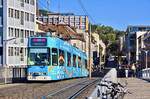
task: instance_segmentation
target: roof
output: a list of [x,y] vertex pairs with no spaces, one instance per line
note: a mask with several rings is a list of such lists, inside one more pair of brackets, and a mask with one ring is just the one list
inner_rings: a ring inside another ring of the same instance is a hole
[[39,29],[43,30],[43,31],[47,32],[51,31],[52,32],[57,32],[54,34],[58,35],[61,34],[62,35],[62,39],[66,40],[75,39],[83,41],[85,41],[83,34],[80,34],[78,33],[67,25],[63,24],[53,25],[55,24],[49,24],[45,23],[44,25],[39,25]]

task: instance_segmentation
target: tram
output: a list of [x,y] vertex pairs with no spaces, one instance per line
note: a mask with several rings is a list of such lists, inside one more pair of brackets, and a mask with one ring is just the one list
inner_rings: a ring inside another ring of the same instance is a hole
[[74,47],[68,43],[67,42],[55,37],[30,37],[29,39],[28,48],[28,59],[27,76],[27,80],[30,81],[44,81],[55,80],[59,80],[73,78],[80,77],[84,77],[88,76],[87,63],[87,57],[85,53],[75,47]]

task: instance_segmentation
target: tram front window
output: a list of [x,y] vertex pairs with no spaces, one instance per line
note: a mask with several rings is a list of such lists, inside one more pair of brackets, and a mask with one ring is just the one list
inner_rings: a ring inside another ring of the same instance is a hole
[[30,48],[29,55],[28,64],[31,65],[49,65],[50,63],[49,64],[50,60],[49,62],[50,58],[49,60],[50,56],[49,58],[50,55],[49,50],[46,48]]

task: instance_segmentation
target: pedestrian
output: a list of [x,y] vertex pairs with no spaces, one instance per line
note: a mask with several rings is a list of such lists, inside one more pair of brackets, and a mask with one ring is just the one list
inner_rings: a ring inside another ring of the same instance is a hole
[[126,66],[125,70],[125,74],[126,78],[128,78],[129,70]]
[[134,62],[131,67],[132,73],[132,77],[135,77],[136,75],[136,68]]

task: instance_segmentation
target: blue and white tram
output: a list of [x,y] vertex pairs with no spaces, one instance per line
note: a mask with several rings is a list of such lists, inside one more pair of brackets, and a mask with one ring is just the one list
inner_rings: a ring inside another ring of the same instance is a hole
[[27,77],[27,79],[30,81],[40,81],[53,80],[57,80],[70,78],[79,77],[84,77],[88,76],[87,63],[87,57],[85,53],[78,49],[72,46],[68,43],[58,38],[52,37],[30,37],[29,40],[28,60]]

